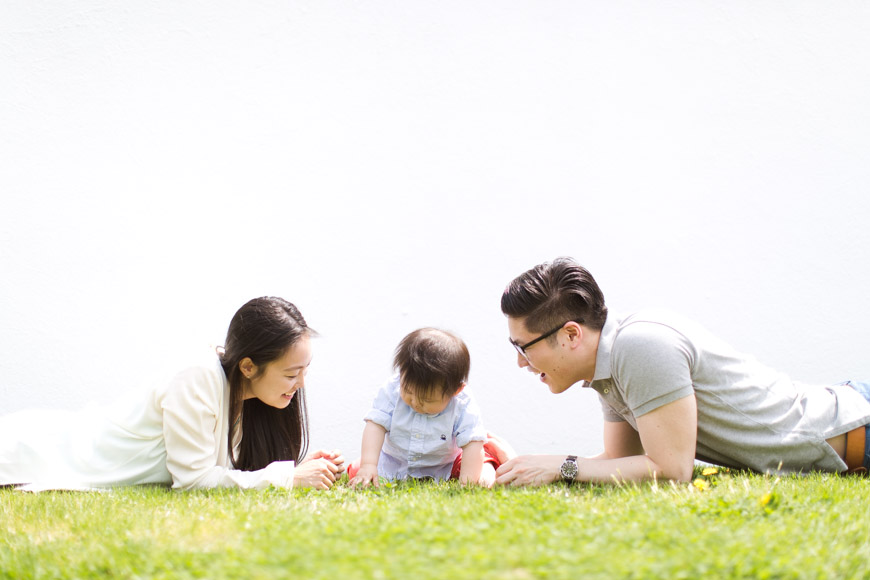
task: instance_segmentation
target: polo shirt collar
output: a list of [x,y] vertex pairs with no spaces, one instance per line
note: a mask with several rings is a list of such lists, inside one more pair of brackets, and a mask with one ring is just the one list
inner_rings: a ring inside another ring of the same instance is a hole
[[[611,356],[612,348],[620,323],[620,319],[608,313],[605,323],[600,334],[596,358],[595,369],[593,379],[595,381],[611,378]],[[591,383],[588,381],[584,381],[584,387],[590,387]]]

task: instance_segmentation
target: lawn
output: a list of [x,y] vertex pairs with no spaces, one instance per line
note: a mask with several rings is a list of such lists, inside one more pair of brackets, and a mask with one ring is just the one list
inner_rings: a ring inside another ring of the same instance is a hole
[[213,490],[181,493],[158,487],[127,488],[108,492],[47,492],[34,495],[0,488],[0,578],[367,578],[870,578],[870,480],[824,475],[778,478],[736,473],[700,474],[694,484],[650,484],[617,486],[555,485],[537,489],[468,489],[453,483],[400,483],[375,489],[353,490],[342,483],[327,492]]

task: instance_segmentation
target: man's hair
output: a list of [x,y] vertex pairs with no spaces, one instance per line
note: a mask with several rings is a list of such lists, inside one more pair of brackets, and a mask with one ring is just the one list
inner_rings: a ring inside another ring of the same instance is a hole
[[400,372],[401,387],[424,399],[431,398],[432,395],[442,397],[455,395],[467,379],[470,371],[470,355],[465,343],[457,336],[449,332],[433,328],[422,328],[412,332],[403,338],[396,349],[393,366]]
[[591,274],[572,258],[561,257],[552,261],[540,264],[517,277],[506,287],[501,299],[501,309],[506,316],[525,319],[525,326],[530,332],[543,333],[572,320],[599,331],[605,323],[607,312],[603,294]]

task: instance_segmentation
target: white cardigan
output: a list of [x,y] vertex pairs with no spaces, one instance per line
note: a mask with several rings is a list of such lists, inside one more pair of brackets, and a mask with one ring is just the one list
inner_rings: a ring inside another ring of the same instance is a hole
[[286,488],[292,487],[295,465],[293,461],[277,461],[260,470],[249,472],[231,469],[227,447],[229,400],[229,386],[217,355],[212,349],[202,360],[146,393],[131,397],[109,407],[89,407],[79,412],[57,411],[23,411],[0,418],[0,484],[28,484],[21,489],[82,489],[153,483],[171,483],[174,489],[187,489],[221,487],[264,488],[270,485]]

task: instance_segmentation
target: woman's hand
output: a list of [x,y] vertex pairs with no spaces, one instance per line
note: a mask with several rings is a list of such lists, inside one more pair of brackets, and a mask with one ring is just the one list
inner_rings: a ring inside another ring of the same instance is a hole
[[379,487],[379,482],[377,465],[365,464],[366,465],[361,465],[357,473],[349,483],[353,488],[360,484],[363,488],[370,484],[371,484],[375,487]]
[[334,464],[330,459],[323,457],[319,457],[305,460],[296,466],[294,473],[294,487],[321,489],[329,489],[334,483],[338,474],[341,473],[341,467]]
[[308,454],[300,463],[304,463],[311,460],[320,459],[325,459],[339,469],[333,473],[339,474],[343,473],[346,467],[344,464],[345,461],[343,456],[339,450],[326,451],[324,450],[317,450]]

